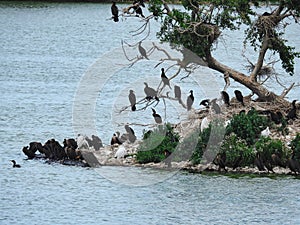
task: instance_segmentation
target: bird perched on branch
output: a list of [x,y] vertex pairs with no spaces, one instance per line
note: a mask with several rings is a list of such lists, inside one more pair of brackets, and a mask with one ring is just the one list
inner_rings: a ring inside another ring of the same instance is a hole
[[148,58],[146,50],[143,48],[141,44],[142,43],[140,40],[138,47],[138,49],[142,57],[147,59],[148,60],[150,59]]
[[242,93],[238,90],[235,90],[234,92],[237,100],[240,102],[241,102],[242,105],[245,106],[244,103],[243,97]]
[[157,91],[156,91],[152,88],[148,86],[148,85],[145,81],[144,84],[145,86],[144,91],[146,95],[146,99],[151,99],[155,98],[158,102],[159,100],[157,96]]
[[164,85],[163,88],[165,86],[169,86],[170,89],[172,89],[170,85],[170,81],[169,80],[165,74],[165,72],[164,68],[161,68],[161,78]]
[[145,7],[145,6],[142,0],[139,1],[135,0],[133,3],[134,7],[133,8],[135,11],[137,16],[140,15],[144,18],[146,17],[143,15],[143,13],[142,8],[139,6]]
[[119,14],[118,7],[116,6],[116,2],[112,2],[111,11],[113,20],[115,21],[113,22],[118,22],[119,20],[118,12]]
[[190,111],[192,107],[194,101],[193,90],[190,90],[190,94],[187,99],[187,110]]
[[162,123],[162,119],[160,115],[156,113],[155,109],[152,108],[152,112],[153,112],[152,116],[154,117],[156,123],[161,124]]
[[129,93],[129,97],[128,95],[131,106],[131,110],[133,111],[136,111],[136,97],[133,90],[130,90]]

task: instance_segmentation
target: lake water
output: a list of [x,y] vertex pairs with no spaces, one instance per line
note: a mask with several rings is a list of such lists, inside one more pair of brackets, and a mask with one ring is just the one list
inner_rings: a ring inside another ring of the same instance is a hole
[[[158,85],[161,66],[154,68],[162,55],[154,53],[149,60],[141,60],[129,68],[130,62],[125,60],[121,45],[122,40],[135,45],[144,35],[132,36],[134,30],[143,25],[139,19],[131,17],[114,24],[110,19],[110,4],[92,4],[24,3],[0,2],[0,79],[1,85],[0,142],[0,224],[207,224],[300,224],[300,213],[299,180],[291,177],[273,179],[267,178],[252,178],[246,177],[235,179],[224,176],[209,176],[179,172],[171,174],[167,171],[136,168],[104,167],[97,169],[64,166],[57,164],[50,165],[39,161],[28,161],[20,149],[33,141],[44,142],[52,137],[62,142],[63,138],[74,137],[79,133],[91,134],[96,132],[107,145],[113,132],[117,130],[124,132],[123,125],[128,122],[133,124],[138,136],[142,136],[142,130],[154,127],[150,108],[133,114],[128,111],[117,113],[128,104],[127,94],[129,89],[134,89],[138,98],[143,98],[143,82],[147,81],[151,86]],[[186,96],[191,88],[195,93],[196,103],[205,97],[216,96],[224,85],[220,75],[200,66],[190,79],[184,79],[180,84]],[[231,37],[225,33],[227,47],[222,41],[215,56],[231,65],[236,65],[237,69],[245,69],[241,59],[241,36],[235,34]],[[165,121],[175,122],[187,118],[187,113],[175,103],[166,101],[166,115],[163,114],[164,104],[160,103],[156,108],[162,114]],[[153,22],[150,35],[143,45],[147,49],[158,43],[154,32],[159,25]],[[299,51],[298,27],[293,26],[288,31],[288,36]],[[299,82],[299,60],[296,60],[296,76],[283,78],[283,83]],[[23,166],[19,169],[11,168],[10,159],[15,159]],[[126,46],[126,52],[133,59],[137,54],[133,48]],[[299,98],[299,87],[288,95],[289,99]],[[232,82],[229,92],[232,95],[234,89],[241,86]],[[166,75],[177,72],[173,67]],[[173,62],[165,62],[164,67],[171,66]],[[278,89],[270,82],[271,88]],[[175,84],[180,77],[173,80]]]

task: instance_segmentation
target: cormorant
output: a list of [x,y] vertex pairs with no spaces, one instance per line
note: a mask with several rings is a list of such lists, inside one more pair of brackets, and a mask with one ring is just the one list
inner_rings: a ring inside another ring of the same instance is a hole
[[228,93],[225,91],[221,91],[222,97],[222,98],[224,102],[227,106],[230,106],[230,99]]
[[300,164],[295,158],[295,154],[294,150],[293,150],[291,158],[288,159],[287,164],[290,170],[295,173],[295,174],[300,173]]
[[143,2],[144,1],[134,1],[133,3],[134,7],[133,8],[135,11],[138,17],[138,15],[141,15],[144,19],[145,17],[143,14],[142,8],[139,6],[143,6],[143,7],[145,6]]
[[259,171],[265,171],[265,167],[263,161],[261,157],[260,152],[258,152],[257,151],[256,156],[254,160],[254,163],[257,167]]
[[114,22],[118,22],[119,21],[118,14],[119,13],[118,8],[116,5],[116,2],[112,2],[111,11],[111,12],[113,16],[112,17],[114,21]]
[[176,85],[175,84],[174,89],[175,98],[179,100],[181,99],[181,90],[179,86]]
[[164,159],[165,164],[169,167],[167,168],[171,168],[171,163],[172,159],[171,152],[170,151],[166,149],[165,151],[164,149],[165,161]]
[[131,143],[135,142],[136,138],[134,131],[131,127],[128,127],[130,126],[126,124],[125,127],[125,129],[128,135],[128,138]]
[[128,95],[131,106],[131,110],[133,111],[136,111],[136,97],[133,90],[130,90],[129,93],[129,97]]
[[156,92],[153,88],[149,87],[147,83],[145,81],[144,84],[145,86],[144,91],[146,95],[146,99],[149,100],[153,99],[154,97],[158,102],[159,100],[157,96],[157,90]]
[[224,169],[225,172],[227,172],[227,170],[225,166],[226,160],[226,153],[224,152],[222,153],[218,153],[214,159],[213,162],[214,164],[219,166],[218,171],[221,171],[219,170]]
[[164,68],[161,68],[161,78],[164,85],[165,86],[169,86],[170,89],[172,89],[170,85],[170,84],[169,80],[165,74]]
[[210,102],[212,103],[212,107],[214,110],[216,114],[220,114],[221,112],[221,108],[220,107],[216,102],[217,99],[214,99]]
[[209,101],[211,100],[207,99],[205,99],[201,101],[200,104],[201,105],[205,106],[207,109],[209,106]]
[[159,124],[162,123],[162,119],[160,115],[156,113],[155,109],[152,108],[152,110],[153,114],[152,114],[155,120],[155,122]]
[[111,139],[111,145],[117,144],[121,145],[122,143],[115,133],[114,133],[112,138]]
[[190,111],[192,107],[192,105],[194,101],[193,90],[190,90],[190,94],[187,99],[187,110]]
[[237,100],[240,102],[241,102],[242,105],[245,106],[244,104],[243,97],[242,93],[238,90],[235,90],[234,92]]
[[142,57],[147,59],[148,61],[149,59],[147,55],[147,52],[146,51],[141,45],[142,42],[140,40],[138,47],[138,49]]
[[294,120],[294,119],[298,118],[297,115],[296,100],[293,100],[292,105],[292,109],[288,112],[287,117],[288,121],[290,119]]
[[11,160],[12,164],[13,162],[13,167],[18,168],[22,167],[18,164],[17,164],[15,160]]
[[281,123],[282,115],[280,112],[276,112],[276,113],[272,111],[269,111],[270,117],[271,120],[276,124],[280,124]]

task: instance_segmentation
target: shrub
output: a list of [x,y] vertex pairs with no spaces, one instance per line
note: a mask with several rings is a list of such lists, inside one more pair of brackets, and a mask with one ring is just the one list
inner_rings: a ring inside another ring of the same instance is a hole
[[166,149],[170,152],[173,152],[179,142],[179,134],[175,133],[173,129],[170,124],[166,124],[164,125],[160,125],[155,129],[151,132],[146,132],[143,137],[143,141],[139,147],[138,148],[137,152],[137,156],[136,158],[139,163],[147,163],[152,162],[157,163],[162,161],[166,158],[164,153]]
[[227,127],[226,131],[226,135],[228,135],[231,133],[235,133],[239,138],[244,139],[247,143],[249,145],[253,145],[260,136],[261,131],[265,129],[266,127],[270,125],[270,121],[264,116],[258,114],[258,113],[255,109],[251,109],[246,115],[246,113],[242,113],[234,115],[230,123]]

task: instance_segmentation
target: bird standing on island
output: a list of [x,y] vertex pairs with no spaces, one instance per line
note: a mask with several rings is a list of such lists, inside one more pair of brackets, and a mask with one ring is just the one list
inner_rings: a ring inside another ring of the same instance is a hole
[[165,74],[164,68],[161,68],[161,78],[164,85],[163,88],[166,86],[169,86],[170,89],[172,89],[170,85],[170,84],[169,80]]
[[297,113],[296,100],[293,100],[292,105],[292,109],[288,112],[287,117],[288,121],[290,119],[294,120],[294,119],[298,118],[297,115]]
[[228,93],[225,91],[221,91],[222,98],[224,102],[227,106],[230,106],[230,99]]
[[142,57],[147,59],[148,61],[149,59],[147,55],[147,52],[146,51],[141,45],[142,42],[140,40],[138,47],[138,49]]
[[116,144],[121,145],[122,143],[117,135],[114,133],[112,138],[111,139],[111,145],[112,145]]
[[116,2],[112,2],[111,11],[111,12],[113,16],[112,17],[114,21],[114,22],[118,22],[119,20],[118,12],[119,13],[117,5],[116,7]]
[[194,101],[193,90],[190,90],[190,94],[187,99],[187,110],[190,111],[192,107]]
[[212,107],[214,110],[216,114],[220,114],[221,112],[221,108],[220,107],[216,102],[217,99],[216,98],[211,101],[212,105]]
[[136,97],[133,90],[130,90],[129,93],[129,97],[128,95],[131,106],[131,110],[133,111],[136,111]]
[[152,114],[154,118],[156,123],[161,124],[162,123],[162,119],[160,115],[156,113],[155,109],[152,108],[152,110],[153,114]]
[[125,129],[128,135],[128,140],[132,143],[134,143],[137,138],[136,138],[134,130],[130,127],[129,126],[127,123],[125,126]]
[[11,160],[12,164],[13,162],[13,167],[15,168],[19,168],[22,167],[18,164],[17,164],[15,160]]
[[241,102],[242,105],[245,106],[244,104],[243,97],[242,93],[238,90],[235,90],[234,92],[237,100],[240,102]]

